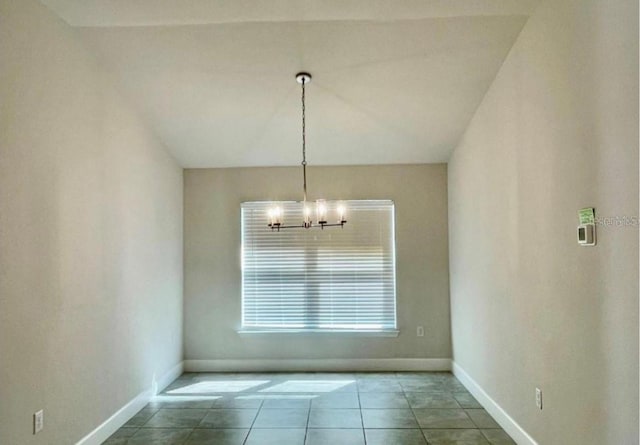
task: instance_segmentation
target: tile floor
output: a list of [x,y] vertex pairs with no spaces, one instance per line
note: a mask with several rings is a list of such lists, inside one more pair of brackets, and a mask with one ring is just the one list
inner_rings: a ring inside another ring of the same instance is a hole
[[103,445],[202,445],[427,445],[457,444],[462,445],[491,444],[496,445],[515,444],[451,373],[271,373],[267,374],[187,373],[177,379],[106,441]]

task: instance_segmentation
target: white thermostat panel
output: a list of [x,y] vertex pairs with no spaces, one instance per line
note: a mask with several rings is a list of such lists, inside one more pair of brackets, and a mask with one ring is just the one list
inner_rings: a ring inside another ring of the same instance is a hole
[[582,224],[577,227],[578,244],[582,246],[592,246],[596,244],[596,235],[595,224]]

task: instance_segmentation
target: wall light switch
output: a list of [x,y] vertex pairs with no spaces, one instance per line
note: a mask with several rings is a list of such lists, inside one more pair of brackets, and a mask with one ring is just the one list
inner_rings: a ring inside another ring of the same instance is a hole
[[541,411],[543,407],[542,402],[542,392],[540,388],[536,388],[535,393],[535,397],[536,405]]
[[417,329],[417,337],[424,337],[424,330],[423,326],[418,326]]
[[38,433],[43,430],[44,426],[44,415],[43,410],[40,410],[33,414],[33,433],[34,435]]
[[592,246],[596,245],[596,228],[595,224],[584,224],[578,226],[577,230],[578,244],[582,246]]

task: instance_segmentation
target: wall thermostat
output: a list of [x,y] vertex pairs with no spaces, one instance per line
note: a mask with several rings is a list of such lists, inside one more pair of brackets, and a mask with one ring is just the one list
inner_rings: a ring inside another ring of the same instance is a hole
[[582,224],[577,227],[578,244],[582,246],[592,246],[596,244],[596,235],[595,224]]

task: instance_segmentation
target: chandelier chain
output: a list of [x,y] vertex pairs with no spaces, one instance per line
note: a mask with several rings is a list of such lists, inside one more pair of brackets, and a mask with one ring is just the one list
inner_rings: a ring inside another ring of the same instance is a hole
[[305,81],[303,78],[302,83],[302,138],[303,160],[301,164],[306,165],[306,118],[305,95]]
[[306,118],[305,95],[305,79],[303,78],[301,83],[302,85],[302,94],[301,98],[302,104],[302,150],[303,158],[302,162],[303,170],[303,179],[304,197],[304,201],[306,204],[307,196],[306,168],[307,161],[306,163]]

